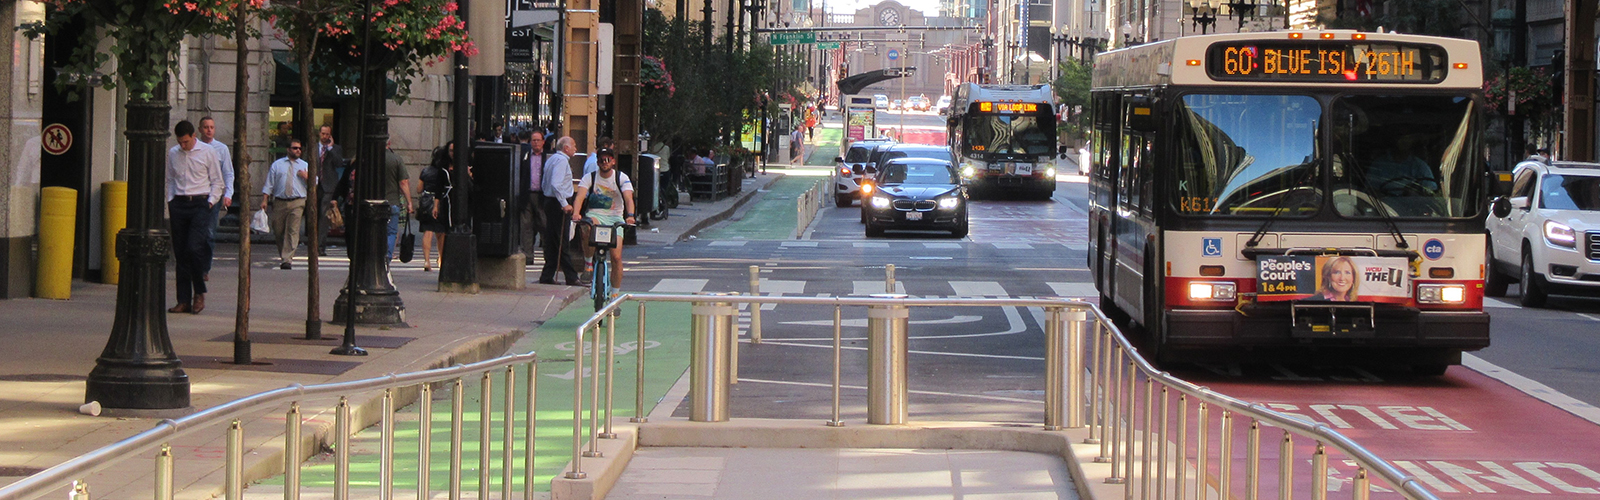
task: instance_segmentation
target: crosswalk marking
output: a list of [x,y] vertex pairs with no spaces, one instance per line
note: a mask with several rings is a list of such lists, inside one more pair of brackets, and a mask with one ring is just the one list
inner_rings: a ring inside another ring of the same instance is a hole
[[1098,291],[1094,287],[1093,283],[1066,283],[1048,282],[1047,285],[1053,290],[1056,295],[1063,297],[1094,297],[1098,295]]
[[802,294],[807,282],[803,280],[777,280],[762,278],[759,285],[760,292],[767,295]]
[[819,242],[812,241],[783,241],[780,246],[785,247],[817,247]]
[[992,244],[996,249],[1013,250],[1030,250],[1034,249],[1033,245],[1028,243],[994,243]]
[[649,292],[662,293],[697,293],[703,291],[709,282],[709,279],[691,279],[667,278],[662,280],[653,287]]
[[1483,300],[1483,307],[1488,308],[1521,308],[1520,306],[1500,299],[1485,297]]
[[709,246],[734,247],[744,247],[749,240],[725,240],[723,241],[714,241],[709,244]]
[[1000,283],[992,281],[949,281],[949,284],[954,291],[956,296],[963,297],[988,296],[1006,296],[1007,294],[1004,288]]
[[958,249],[962,248],[962,244],[953,242],[924,242],[923,244],[926,249]]
[[852,245],[855,248],[889,248],[889,243],[883,242],[853,242]]
[[1068,249],[1074,251],[1087,251],[1087,244],[1064,244]]
[[[881,280],[859,280],[853,282],[853,290],[851,295],[859,296],[886,293],[885,281]],[[905,294],[906,290],[903,282],[897,281],[895,284],[895,293]]]

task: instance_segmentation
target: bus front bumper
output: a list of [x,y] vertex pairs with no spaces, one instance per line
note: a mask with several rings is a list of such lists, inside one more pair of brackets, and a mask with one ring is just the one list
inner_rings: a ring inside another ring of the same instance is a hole
[[1248,316],[1235,310],[1173,310],[1166,313],[1166,346],[1174,349],[1243,348],[1291,347],[1335,350],[1349,348],[1363,350],[1374,348],[1394,348],[1398,350],[1472,351],[1490,346],[1490,317],[1482,311],[1421,311],[1405,308],[1378,308],[1372,314],[1372,326],[1353,332],[1331,332],[1313,333],[1294,328],[1288,308],[1250,308]]

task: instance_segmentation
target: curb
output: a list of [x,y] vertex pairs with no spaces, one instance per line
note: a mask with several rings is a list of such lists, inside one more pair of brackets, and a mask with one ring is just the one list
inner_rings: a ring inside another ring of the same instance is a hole
[[703,218],[698,222],[690,227],[677,237],[674,241],[679,242],[686,241],[689,237],[710,226],[728,219],[755,196],[761,190],[787,175],[780,172],[768,173],[770,177],[764,182],[757,184],[753,184],[749,190],[740,196],[738,200],[727,209],[723,211]]

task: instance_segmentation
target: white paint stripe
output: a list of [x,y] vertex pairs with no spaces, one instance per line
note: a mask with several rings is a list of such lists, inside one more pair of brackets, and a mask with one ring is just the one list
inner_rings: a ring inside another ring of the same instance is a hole
[[[853,282],[853,290],[851,295],[860,296],[886,293],[885,280],[859,280]],[[900,281],[896,281],[895,286],[895,293],[906,294],[904,282]]]
[[923,244],[926,249],[958,249],[962,248],[961,243],[945,242],[925,242]]
[[[980,333],[945,335],[909,336],[908,338],[913,340],[930,339],[940,339],[971,338],[1007,335],[1019,333],[1026,331],[1026,327],[1016,306],[1002,306],[1008,322],[1008,329],[1004,331]],[[832,341],[832,337],[821,337],[817,338],[786,338],[781,340],[790,341]],[[843,340],[867,340],[863,338],[852,338]],[[826,323],[831,326],[831,319]]]
[[1086,251],[1087,249],[1086,244],[1064,244],[1068,249],[1074,251]]
[[889,248],[889,244],[882,242],[853,242],[852,245],[855,248]]
[[1485,297],[1483,305],[1486,308],[1513,308],[1520,309],[1521,305],[1514,304],[1501,299]]
[[1462,365],[1508,385],[1522,392],[1593,423],[1600,424],[1600,409],[1594,406],[1566,395],[1550,387],[1470,354],[1463,354],[1463,361]]
[[814,241],[785,241],[780,244],[781,247],[818,247],[818,242]]
[[999,282],[989,281],[949,281],[948,283],[954,291],[955,295],[959,297],[1000,296],[1008,296],[1007,292]]
[[[1042,400],[1034,400],[993,396],[952,393],[946,392],[911,390],[909,392],[914,394],[974,398],[995,401],[1026,403],[1040,403]],[[749,382],[812,387],[831,388],[832,384],[813,383],[740,378],[739,382]],[[859,391],[865,391],[867,387],[861,386],[840,385],[840,389],[849,389]]]
[[[908,350],[908,354],[913,354],[937,356],[968,357],[974,358],[1043,361],[1044,357],[1015,356],[982,354],[928,351]],[[762,345],[771,345],[832,349],[832,345],[818,345],[782,342],[767,340],[763,340]],[[867,347],[851,346],[842,346],[843,350],[867,350]]]
[[997,249],[1014,250],[1030,250],[1034,249],[1033,245],[1028,243],[1006,243],[1003,242],[991,244]]
[[696,279],[666,278],[657,283],[650,291],[657,293],[697,293],[703,291],[705,287],[709,283],[709,279]]
[[803,280],[777,280],[762,278],[759,285],[759,291],[763,294],[779,295],[784,294],[802,294],[807,282]]
[[1047,285],[1053,290],[1056,295],[1063,297],[1094,297],[1098,296],[1098,292],[1095,288],[1093,283],[1068,283],[1048,282]]
[[1600,321],[1600,316],[1584,313],[1577,313],[1577,315],[1594,321]]
[[[965,315],[958,315],[950,318],[930,320],[909,320],[909,324],[921,325],[936,324],[957,324],[977,322],[981,320],[983,316]],[[785,321],[780,324],[791,325],[816,326],[833,326],[833,320],[823,320]],[[864,328],[868,326],[866,318],[853,318],[849,319],[841,319],[841,327]]]
[[742,247],[746,245],[747,241],[741,240],[735,240],[733,241],[714,241],[708,244],[710,246],[737,247]]

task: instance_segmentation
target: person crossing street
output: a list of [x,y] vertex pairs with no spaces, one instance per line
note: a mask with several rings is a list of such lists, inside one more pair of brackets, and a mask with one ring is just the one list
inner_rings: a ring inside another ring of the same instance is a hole
[[271,201],[270,225],[279,249],[280,269],[288,270],[292,268],[292,261],[299,242],[300,224],[306,203],[307,183],[309,176],[309,164],[300,158],[302,150],[301,141],[291,140],[288,145],[287,156],[276,161],[270,167],[262,192],[261,210],[267,210]]

